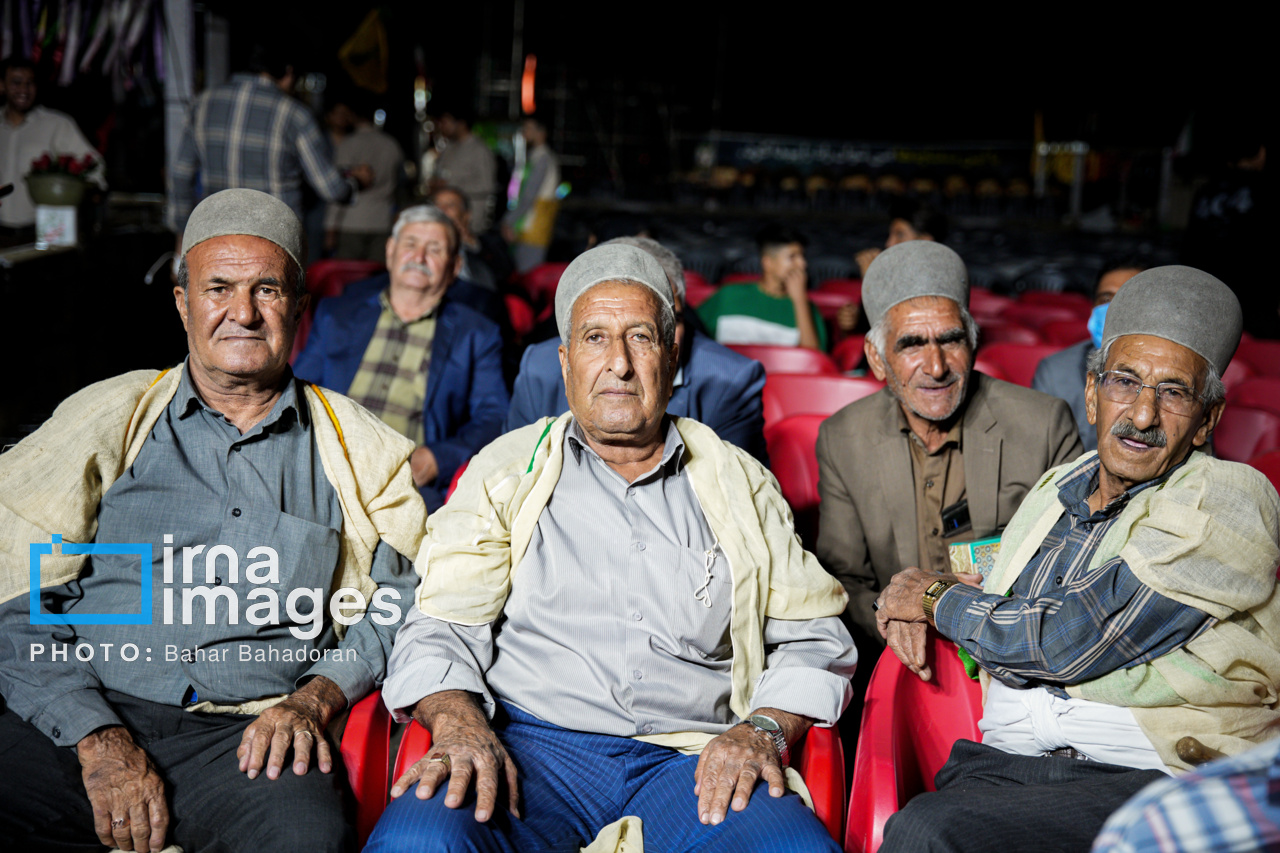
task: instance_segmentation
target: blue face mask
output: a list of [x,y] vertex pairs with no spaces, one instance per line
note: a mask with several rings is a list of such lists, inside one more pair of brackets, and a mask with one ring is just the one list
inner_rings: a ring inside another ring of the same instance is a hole
[[1105,317],[1110,303],[1106,303],[1095,307],[1092,311],[1089,319],[1087,325],[1088,330],[1091,336],[1095,348],[1101,348],[1102,344]]

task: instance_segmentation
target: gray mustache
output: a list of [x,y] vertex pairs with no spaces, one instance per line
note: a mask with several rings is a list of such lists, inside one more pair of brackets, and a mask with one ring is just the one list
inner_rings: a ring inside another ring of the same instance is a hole
[[432,270],[426,265],[421,263],[409,261],[402,264],[401,272],[412,271],[416,271],[426,275],[430,275]]
[[1118,437],[1132,439],[1154,447],[1165,447],[1167,443],[1166,434],[1158,428],[1154,427],[1144,430],[1139,430],[1129,421],[1117,421],[1111,430],[1111,434]]

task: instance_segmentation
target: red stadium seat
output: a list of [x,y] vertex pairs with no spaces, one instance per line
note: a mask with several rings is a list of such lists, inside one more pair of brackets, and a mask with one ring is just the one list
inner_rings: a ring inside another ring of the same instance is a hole
[[811,303],[818,308],[820,314],[825,320],[834,321],[839,311],[848,305],[858,304],[859,300],[845,293],[818,290],[810,291],[808,295]]
[[980,334],[979,339],[979,345],[1005,343],[1010,343],[1028,345],[1038,345],[1044,342],[1041,336],[1036,330],[1018,323],[1010,322],[1003,319],[993,318],[979,321]]
[[840,373],[834,361],[824,353],[806,348],[764,345],[730,344],[729,348],[743,355],[758,361],[763,365],[766,372],[797,373],[817,373],[836,374]]
[[978,355],[979,360],[988,365],[992,365],[1011,382],[1029,388],[1036,369],[1043,357],[1059,351],[1061,347],[1045,345],[1028,345],[1013,343],[993,343],[980,349]]
[[883,652],[873,672],[866,696],[852,781],[844,847],[846,853],[874,853],[881,845],[885,821],[918,793],[935,790],[934,777],[948,758],[952,745],[959,739],[979,740],[978,722],[982,714],[980,684],[967,676],[951,642],[929,630],[929,662],[933,674],[930,682],[923,682],[906,668],[890,650]]
[[1263,453],[1280,448],[1280,413],[1248,406],[1228,404],[1213,434],[1214,452],[1218,457],[1237,462],[1245,462]]
[[1235,358],[1244,362],[1253,370],[1256,375],[1280,377],[1280,341],[1275,340],[1257,339],[1251,337],[1242,339]]
[[785,418],[802,414],[830,415],[852,402],[874,393],[885,386],[873,378],[858,378],[821,374],[790,374],[774,373],[767,376],[762,396],[763,410],[766,432],[775,424]]
[[[1228,387],[1227,400],[1228,408],[1239,405],[1272,411],[1280,415],[1280,377],[1249,377]],[[1236,363],[1234,360],[1228,368],[1228,374]]]
[[[389,795],[388,768],[392,782],[430,750],[432,736],[414,720],[405,729],[392,766],[388,764],[391,729],[391,719],[381,700],[381,692],[375,692],[353,707],[342,741],[341,752],[356,799],[359,846],[363,847],[387,804]],[[792,763],[805,781],[813,801],[816,815],[837,842],[842,836],[846,801],[843,749],[837,728],[813,727],[792,751]]]
[[758,272],[752,273],[750,272],[742,273],[730,273],[722,276],[719,282],[721,286],[728,284],[759,281],[762,275]]
[[1090,334],[1087,325],[1087,320],[1074,319],[1056,320],[1045,323],[1038,330],[1045,343],[1064,347],[1072,345],[1089,338]]
[[691,280],[686,272],[686,296],[685,301],[687,306],[695,308],[711,297],[718,289],[715,285],[708,284],[700,275],[697,281]]
[[1083,294],[1046,291],[1029,291],[1022,294],[1017,301],[1024,305],[1037,305],[1063,307],[1069,308],[1085,319],[1090,315],[1094,307],[1091,299]]
[[533,330],[536,320],[533,307],[522,297],[513,293],[506,293],[504,299],[512,329],[518,338],[522,338]]
[[568,265],[567,263],[543,263],[519,277],[518,281],[521,287],[527,294],[535,307],[540,308],[550,304],[554,298],[554,294],[560,279]]
[[370,277],[383,271],[384,267],[381,263],[361,260],[341,259],[328,259],[313,262],[306,271],[307,290],[310,295],[308,307],[300,319],[289,361],[294,362],[304,348],[317,305],[324,298],[340,295],[348,284]]
[[1250,459],[1248,464],[1265,474],[1275,489],[1280,490],[1280,450],[1273,450]]
[[983,288],[972,288],[970,292],[969,310],[972,316],[979,320],[998,317],[1006,308],[1014,304],[1014,300],[993,293]]
[[852,297],[857,301],[861,301],[862,282],[858,279],[842,279],[838,278],[823,280],[818,288],[819,292],[841,293]]
[[[1245,362],[1237,358],[1233,358],[1221,378],[1225,387],[1229,393],[1238,386],[1254,378],[1257,373]],[[1272,377],[1263,377],[1266,381]],[[1266,404],[1260,408],[1269,408]]]
[[1004,320],[1017,323],[1038,330],[1049,322],[1061,320],[1087,320],[1089,315],[1088,310],[1082,314],[1077,310],[1069,307],[1057,305],[1040,305],[1020,303],[1016,303],[1005,308],[999,316]]
[[973,369],[974,371],[983,373],[991,378],[1003,381],[1010,381],[1008,377],[998,365],[985,361],[980,353],[975,360]]
[[467,468],[470,460],[469,459],[456,469],[446,493],[445,499],[446,503],[456,489],[459,481]]
[[831,355],[840,371],[847,372],[854,370],[861,364],[864,357],[864,349],[865,335],[854,335],[843,339],[833,347]]
[[818,503],[818,467],[816,457],[816,443],[819,427],[827,416],[819,414],[802,414],[785,418],[772,426],[766,436],[772,471],[778,481],[783,495],[796,514],[816,511]]

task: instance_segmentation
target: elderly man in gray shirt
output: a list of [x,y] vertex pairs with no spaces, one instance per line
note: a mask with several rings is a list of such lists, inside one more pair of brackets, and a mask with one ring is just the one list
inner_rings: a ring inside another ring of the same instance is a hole
[[566,271],[557,291],[557,319],[564,343],[559,351],[571,413],[511,432],[477,455],[450,502],[431,522],[418,561],[425,578],[394,650],[383,699],[400,720],[413,716],[433,734],[433,750],[394,784],[394,800],[370,840],[369,850],[446,850],[466,839],[478,849],[567,851],[621,836],[661,849],[836,850],[820,823],[784,785],[789,750],[812,724],[833,725],[847,702],[856,653],[838,617],[846,598],[842,589],[799,544],[776,482],[758,462],[693,420],[665,416],[678,355],[666,276],[650,254],[629,245],[608,245],[584,253]]
[[[341,712],[380,684],[394,635],[416,580],[409,559],[421,542],[426,513],[408,472],[409,443],[345,397],[295,381],[286,363],[305,296],[300,263],[300,223],[283,202],[253,190],[227,190],[197,206],[185,233],[176,304],[188,333],[190,356],[172,371],[138,371],[88,387],[67,401],[41,429],[0,458],[0,615],[8,642],[0,646],[0,751],[10,772],[0,778],[0,834],[13,850],[87,849],[95,842],[127,850],[158,850],[173,841],[186,850],[345,850],[351,843],[327,728]],[[31,567],[10,558],[30,548]],[[34,576],[40,588],[22,588]]]

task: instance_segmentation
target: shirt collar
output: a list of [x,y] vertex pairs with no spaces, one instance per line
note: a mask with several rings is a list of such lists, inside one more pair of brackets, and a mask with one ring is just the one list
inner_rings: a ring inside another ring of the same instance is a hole
[[[683,465],[685,446],[672,418],[665,416],[666,428],[664,438],[664,450],[662,458],[653,470],[638,478],[636,482],[647,479],[657,470],[666,469],[672,474],[678,474]],[[566,440],[576,464],[582,465],[584,451],[607,465],[588,444],[579,424],[575,418],[570,424],[566,434]]]
[[389,312],[396,322],[406,326],[410,325],[435,315],[443,301],[439,302],[435,307],[419,316],[407,321],[403,320],[394,309],[390,301],[389,294],[390,286],[386,287],[379,294],[379,302],[385,312]]
[[[1091,518],[1094,514],[1089,508],[1088,499],[1098,488],[1101,467],[1100,458],[1096,454],[1063,477],[1058,484],[1058,498],[1067,511],[1081,518]],[[1110,518],[1118,514],[1134,496],[1149,488],[1161,485],[1188,460],[1189,456],[1157,478],[1133,486],[1098,512],[1103,517]]]
[[[257,424],[247,435],[257,432],[264,432],[278,424],[281,430],[288,428],[295,418],[305,429],[309,422],[309,416],[306,407],[298,405],[297,385],[290,368],[281,395],[265,418]],[[178,417],[182,421],[199,409],[203,409],[216,417],[223,418],[223,415],[212,408],[200,398],[191,380],[188,362],[184,362],[181,379],[174,398],[174,403],[177,407]]]
[[[963,416],[956,418],[955,422],[947,434],[942,444],[935,453],[950,445],[962,450],[963,422]],[[923,442],[911,429],[903,410],[902,404],[898,402],[895,408],[899,430],[906,435],[912,441],[923,447]]]

